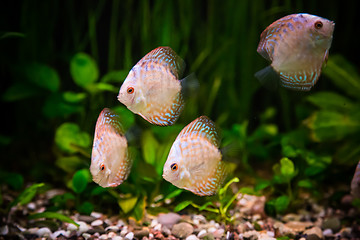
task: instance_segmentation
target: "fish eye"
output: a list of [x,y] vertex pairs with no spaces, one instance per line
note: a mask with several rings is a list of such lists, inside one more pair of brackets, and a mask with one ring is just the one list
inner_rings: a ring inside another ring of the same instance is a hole
[[105,165],[103,164],[100,165],[100,169],[101,171],[105,170]]
[[316,21],[314,25],[316,29],[321,29],[323,27],[323,23],[320,21]]
[[175,163],[173,163],[173,165],[172,163],[170,167],[172,171],[176,171],[178,169],[178,165]]
[[127,93],[130,94],[132,94],[134,92],[134,88],[132,87],[128,87],[127,89]]

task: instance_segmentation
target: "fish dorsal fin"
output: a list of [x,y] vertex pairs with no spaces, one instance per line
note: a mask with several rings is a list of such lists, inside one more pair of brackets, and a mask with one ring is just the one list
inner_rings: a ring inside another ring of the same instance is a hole
[[183,59],[176,54],[176,52],[169,47],[165,46],[167,47],[159,47],[153,50],[146,55],[141,59],[139,63],[144,63],[151,62],[157,64],[159,64],[166,68],[167,68],[175,75],[178,80],[182,77],[185,67],[185,63]]
[[220,137],[218,131],[218,130],[215,125],[215,123],[206,116],[201,116],[189,124],[179,133],[178,138],[190,135],[197,135],[203,137],[204,137],[211,143],[215,145],[215,147],[219,148],[220,142]]
[[123,136],[124,134],[124,130],[120,122],[120,119],[118,115],[108,108],[104,108],[100,114],[98,118],[98,120],[96,124],[96,129],[104,129],[109,128],[113,131],[117,133],[118,135]]

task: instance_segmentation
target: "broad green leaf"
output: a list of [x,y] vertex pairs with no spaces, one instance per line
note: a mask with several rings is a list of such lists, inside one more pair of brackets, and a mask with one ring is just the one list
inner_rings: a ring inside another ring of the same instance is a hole
[[324,171],[325,167],[321,166],[322,167],[318,166],[311,166],[305,169],[305,175],[309,177],[314,176]]
[[143,219],[145,213],[146,201],[145,202],[146,197],[140,197],[137,202],[133,210],[132,216],[133,215],[137,221],[141,221],[139,220]]
[[100,82],[98,83],[92,83],[86,86],[87,90],[93,94],[106,91],[114,93],[118,93],[119,89],[116,87],[112,85],[107,83]]
[[257,195],[257,194],[252,187],[244,187],[240,188],[239,192],[243,194],[253,195]]
[[82,87],[86,87],[90,84],[95,82],[98,79],[99,73],[98,67],[95,61],[88,54],[84,53],[77,53],[71,60],[70,65],[70,69],[71,75],[73,79],[76,84]]
[[293,163],[290,159],[286,158],[282,158],[280,161],[280,171],[283,176],[287,179],[289,180],[293,178],[295,175],[295,168]]
[[55,163],[56,165],[57,166],[63,170],[68,173],[73,173],[77,170],[86,166],[86,162],[78,156],[69,156],[67,157],[61,157],[57,159]]
[[341,112],[344,112],[353,108],[354,107],[354,103],[349,99],[343,96],[333,92],[327,92],[323,91],[325,92],[319,92],[312,94],[307,97],[307,100],[318,107],[325,110],[333,110]]
[[100,195],[108,191],[107,189],[100,186],[96,186],[93,190],[92,188],[91,195],[92,196]]
[[118,203],[120,207],[125,214],[129,213],[135,206],[138,200],[138,196],[132,196],[134,197],[122,198],[118,199]]
[[152,165],[154,166],[156,162],[156,153],[158,150],[159,144],[157,140],[155,138],[151,131],[148,130],[143,133],[141,140],[142,152],[143,158],[147,163]]
[[52,68],[44,64],[34,63],[32,63],[25,66],[23,70],[27,79],[38,86],[49,90],[53,92],[55,92],[59,90],[60,84],[60,78],[56,71]]
[[86,132],[82,132],[77,124],[67,122],[60,125],[56,131],[55,138],[55,142],[60,149],[66,152],[71,153],[75,153],[79,151],[79,147],[82,148],[86,148],[90,147],[91,141],[90,135]]
[[182,189],[176,189],[176,190],[168,194],[164,199],[170,199],[175,197],[181,194],[183,191]]
[[84,214],[90,215],[94,208],[93,204],[89,203],[91,202],[86,201],[84,202],[77,207],[78,212]]
[[[119,70],[117,71],[111,71],[106,74],[101,78],[100,82],[109,83],[119,83],[124,81],[127,76],[129,72],[128,70]],[[118,89],[120,89],[120,85],[119,84]]]
[[354,133],[360,131],[360,121],[355,121],[357,120],[351,118],[347,115],[342,114],[334,111],[327,111],[323,110],[321,111],[317,111],[304,122],[307,127],[311,130],[311,136],[314,141],[321,142],[327,140],[333,141],[337,141],[342,139],[349,135]]
[[174,208],[174,212],[178,212],[182,210],[191,204],[192,204],[192,201],[191,200],[187,200],[185,201],[184,201],[180,203]]
[[311,166],[316,166],[325,168],[326,167],[330,165],[332,161],[332,157],[330,156],[321,156],[316,154],[312,152],[308,152],[308,153],[305,158],[307,163]]
[[298,186],[301,187],[310,189],[313,188],[313,185],[311,181],[307,179],[303,179],[305,180],[301,180],[298,182]]
[[90,173],[88,169],[81,169],[74,174],[72,181],[72,187],[74,191],[74,192],[79,193],[83,192],[85,189],[88,183],[91,179]]
[[1,185],[3,183],[7,184],[15,190],[20,190],[23,186],[24,180],[22,175],[17,173],[9,172],[8,172],[1,170],[0,173],[0,181]]
[[[50,118],[59,117],[66,117],[72,114],[79,112],[84,111],[84,107],[80,102],[75,102],[74,95],[72,96],[71,97],[69,93],[66,94],[60,93],[54,93],[47,98],[43,107],[43,113],[46,117]],[[71,100],[72,101],[67,101],[67,100]]]
[[281,196],[277,198],[276,197],[275,204],[275,208],[277,212],[278,213],[282,213],[287,209],[290,202],[290,201],[289,197],[284,195],[285,196]]
[[13,206],[18,205],[16,204],[24,205],[30,202],[35,196],[39,188],[43,187],[46,184],[42,183],[38,183],[40,184],[34,184],[27,188],[9,205],[9,209]]
[[360,76],[355,67],[346,59],[340,55],[332,55],[329,59],[323,73],[325,75],[336,85],[343,90],[348,94],[359,99],[360,97],[359,93],[360,91]]
[[22,100],[30,97],[38,95],[42,92],[40,88],[29,83],[15,83],[7,89],[3,95],[3,100],[9,102]]
[[257,193],[257,191],[260,191],[270,186],[271,186],[271,181],[262,179],[261,180],[260,179],[254,187],[254,189]]
[[65,92],[64,91],[63,96],[64,100],[70,103],[77,103],[81,102],[86,99],[87,96],[86,93],[77,93],[69,91]]
[[62,214],[54,212],[44,212],[40,213],[36,213],[28,216],[30,217],[27,218],[32,219],[47,218],[52,219],[56,219],[64,222],[71,223],[77,226],[80,226],[74,220]]

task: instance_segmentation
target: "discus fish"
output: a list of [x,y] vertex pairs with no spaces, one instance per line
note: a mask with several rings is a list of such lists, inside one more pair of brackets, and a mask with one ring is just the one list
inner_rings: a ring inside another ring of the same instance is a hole
[[128,146],[126,138],[120,122],[119,116],[107,108],[104,108],[97,119],[94,137],[94,139],[91,160],[90,171],[93,177],[93,181],[103,187],[115,187],[121,184],[129,175],[132,164],[132,160],[128,151]]
[[276,21],[269,26],[262,32],[257,50],[260,55],[271,62],[271,65],[261,70],[255,74],[262,84],[271,89],[276,89],[278,84],[289,89],[300,91],[309,91],[316,83],[320,75],[322,67],[328,58],[330,48],[332,41],[335,23],[324,18],[308,14],[301,13],[286,16]]
[[174,124],[183,110],[184,102],[183,90],[193,86],[196,88],[197,80],[191,75],[181,80],[179,80],[183,73],[185,66],[185,62],[169,47],[158,47],[146,55],[132,68],[121,87],[117,98],[122,103],[130,110],[134,113],[139,115],[149,122],[153,124],[165,126]]
[[359,198],[360,198],[360,160],[356,168],[351,184],[351,193],[354,197]]
[[186,126],[178,135],[171,148],[166,162],[163,169],[163,178],[176,186],[190,191],[201,196],[211,195],[215,194],[226,176],[227,170],[227,166],[222,160],[222,155],[219,146],[220,142],[218,132],[213,121],[211,121],[207,116],[201,116]]

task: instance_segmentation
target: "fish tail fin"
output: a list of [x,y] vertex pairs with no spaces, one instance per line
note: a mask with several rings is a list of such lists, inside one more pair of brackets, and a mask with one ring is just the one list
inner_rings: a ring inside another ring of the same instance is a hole
[[128,142],[136,142],[140,141],[142,132],[141,128],[135,125],[135,126],[130,127],[127,131],[126,130],[125,136]]
[[278,73],[275,71],[271,65],[270,65],[255,73],[255,76],[263,86],[269,90],[274,91],[278,89],[280,77]]
[[195,74],[193,73],[191,73],[191,74],[184,78],[180,80],[181,86],[181,92],[184,98],[186,99],[192,96],[196,95],[200,85],[198,80]]
[[221,148],[220,151],[222,155],[224,161],[229,162],[233,162],[232,158],[239,155],[242,151],[242,148],[238,145],[240,144],[233,143],[231,143]]

